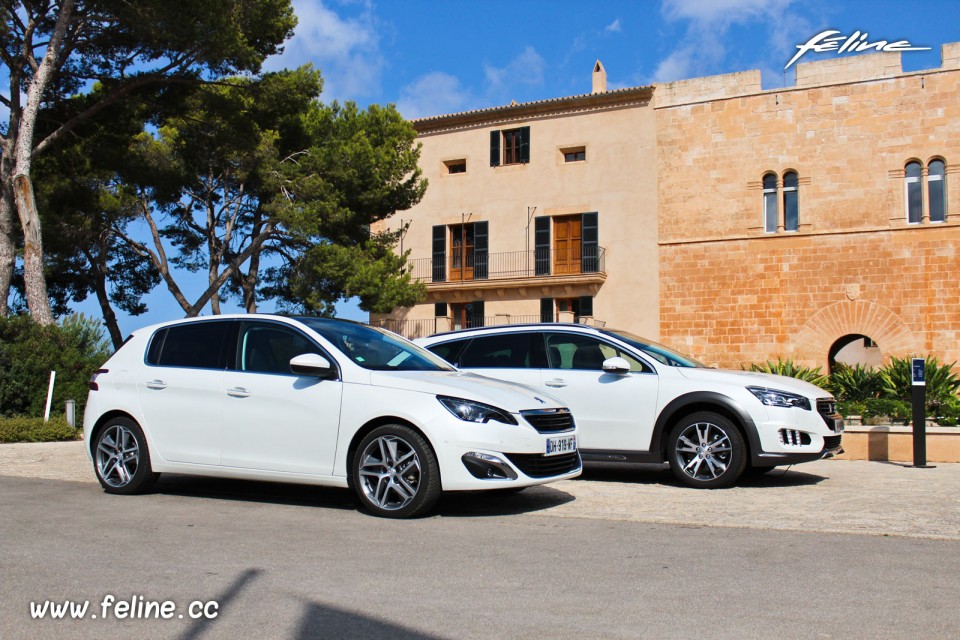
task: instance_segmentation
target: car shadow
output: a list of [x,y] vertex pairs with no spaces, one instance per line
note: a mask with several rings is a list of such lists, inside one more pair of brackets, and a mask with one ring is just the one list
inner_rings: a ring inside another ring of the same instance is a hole
[[[657,484],[670,487],[687,488],[674,477],[666,463],[635,464],[595,463],[585,467],[579,480],[646,484]],[[751,474],[748,469],[733,487],[750,488],[773,488],[816,485],[828,478],[798,470],[796,466],[776,468],[764,474]]]
[[[218,478],[171,474],[163,474],[153,488],[153,494],[216,500],[224,500],[345,510],[363,511],[352,490],[332,487]],[[546,486],[534,486],[518,492],[500,490],[460,492],[448,492],[442,495],[436,507],[423,516],[464,517],[491,517],[536,512],[573,501],[574,495]]]

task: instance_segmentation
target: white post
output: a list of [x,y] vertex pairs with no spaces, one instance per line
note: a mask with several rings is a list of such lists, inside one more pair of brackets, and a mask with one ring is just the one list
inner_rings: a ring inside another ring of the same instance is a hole
[[51,371],[50,376],[44,416],[44,422],[47,422],[49,419],[50,413],[56,373],[55,371]]

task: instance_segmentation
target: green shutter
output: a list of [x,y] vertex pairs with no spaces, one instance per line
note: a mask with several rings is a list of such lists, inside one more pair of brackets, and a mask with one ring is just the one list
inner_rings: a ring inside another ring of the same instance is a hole
[[520,127],[519,163],[525,164],[530,162],[530,126]]
[[501,165],[501,134],[499,130],[490,131],[490,166],[495,167]]
[[442,282],[446,280],[446,243],[447,227],[444,225],[437,225],[433,227],[432,250],[432,281],[437,282]]
[[550,226],[550,216],[535,217],[535,275],[549,275],[551,271],[550,266],[550,251],[551,247]]
[[488,221],[474,223],[474,279],[487,279],[489,275],[488,236]]
[[598,212],[582,213],[581,267],[582,273],[595,273],[600,271],[598,237]]

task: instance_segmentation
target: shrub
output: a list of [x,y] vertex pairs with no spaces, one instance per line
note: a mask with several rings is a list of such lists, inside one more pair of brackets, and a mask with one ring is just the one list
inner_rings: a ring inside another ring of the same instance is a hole
[[80,437],[81,431],[70,426],[63,416],[52,417],[48,422],[44,422],[42,418],[28,417],[8,418],[0,417],[0,442],[4,443],[21,442],[46,442],[75,440]]
[[88,390],[87,383],[91,375],[108,358],[109,350],[98,321],[81,316],[70,316],[57,325],[44,326],[35,322],[27,315],[0,318],[0,417],[27,415],[40,418],[43,414],[51,369],[57,372],[52,406],[60,410],[66,399],[75,399],[77,416],[82,416]]
[[[925,362],[925,387],[927,416],[937,416],[941,406],[950,405],[956,402],[958,389],[960,389],[960,378],[951,370],[958,364],[941,365],[936,357],[926,357]],[[883,388],[883,397],[899,399],[909,405],[912,401],[912,367],[911,358],[900,359],[892,358],[890,364],[880,370]]]
[[830,375],[826,386],[840,402],[860,402],[866,400],[879,398],[883,391],[883,381],[880,373],[871,368],[860,365],[850,366],[842,364],[838,364],[834,371]]
[[791,359],[784,360],[778,357],[776,361],[770,361],[760,364],[751,364],[749,368],[750,371],[780,375],[791,377],[806,381],[821,387],[825,387],[829,378],[821,372],[819,367],[815,368],[811,368],[794,363]]

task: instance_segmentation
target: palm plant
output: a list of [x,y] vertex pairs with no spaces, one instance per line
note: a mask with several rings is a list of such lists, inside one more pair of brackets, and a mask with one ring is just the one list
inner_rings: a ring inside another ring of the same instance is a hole
[[779,356],[776,361],[767,361],[760,364],[752,363],[749,368],[750,371],[786,376],[806,381],[824,388],[828,381],[828,377],[821,373],[820,367],[812,368],[797,364],[791,359],[783,359]]

